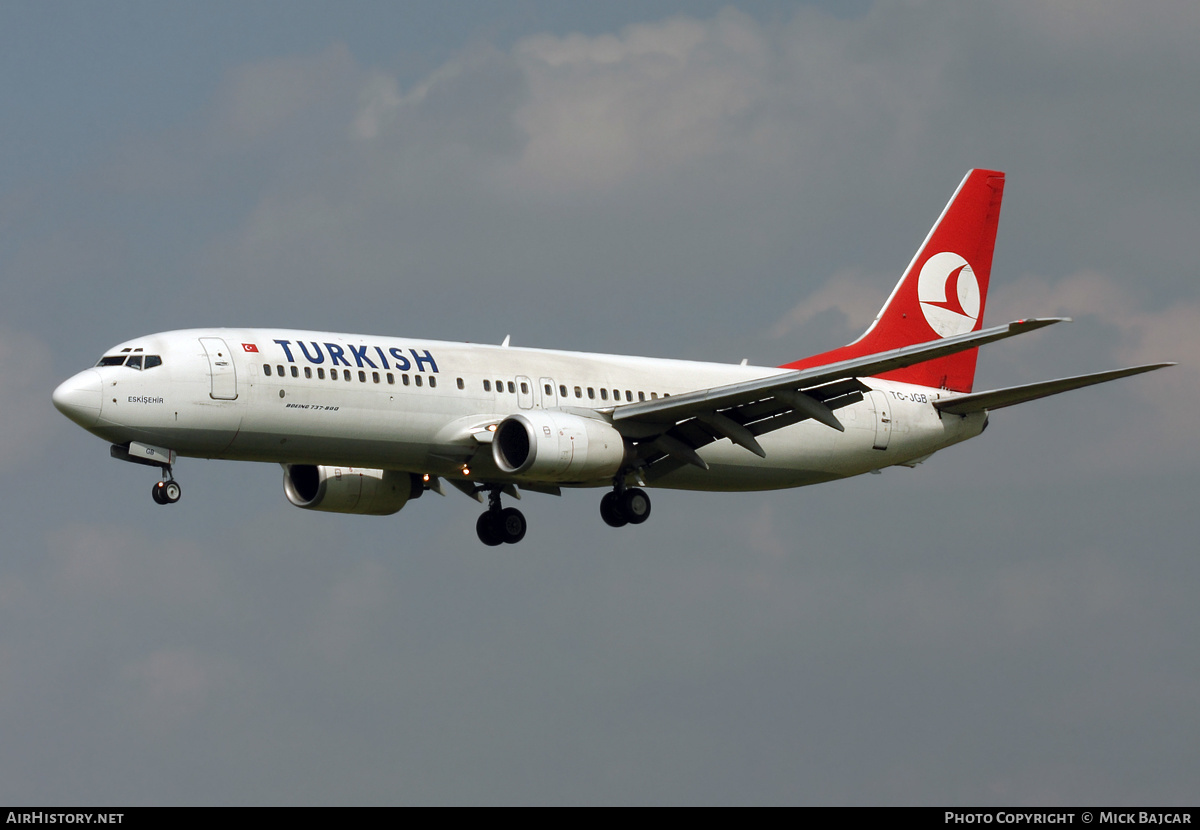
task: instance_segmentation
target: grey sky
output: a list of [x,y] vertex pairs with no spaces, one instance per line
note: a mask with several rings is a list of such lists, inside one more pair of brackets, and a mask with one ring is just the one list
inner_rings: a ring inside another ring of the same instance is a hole
[[[834,16],[819,5],[779,3],[9,3],[0,8],[0,358],[4,550],[0,588],[0,799],[46,804],[421,803],[1192,804],[1200,755],[1195,416],[1200,403],[1200,299],[1195,276],[1200,9],[1193,3],[859,3]],[[110,461],[105,446],[52,411],[50,390],[114,343],[145,332],[200,325],[274,325],[579,349],[776,365],[853,339],[869,321],[968,167],[1008,172],[987,322],[1066,313],[1077,322],[983,350],[978,389],[1163,359],[1181,366],[994,414],[987,435],[909,469],[803,490],[743,495],[656,493],[651,522],[616,532],[598,519],[599,492],[526,497],[527,539],[497,552],[474,539],[477,505],[457,494],[424,497],[390,519],[311,515],[285,503],[278,467],[186,460],[177,467],[185,499],[167,511],[150,501],[151,471]]]

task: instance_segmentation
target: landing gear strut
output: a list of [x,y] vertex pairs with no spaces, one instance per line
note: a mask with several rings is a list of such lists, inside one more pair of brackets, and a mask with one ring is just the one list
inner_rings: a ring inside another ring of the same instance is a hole
[[641,524],[649,518],[651,507],[649,496],[640,488],[625,488],[623,477],[619,476],[614,482],[614,489],[602,498],[600,508],[601,516],[605,523],[613,527],[621,527],[627,524]]
[[513,544],[521,541],[526,534],[527,524],[524,516],[518,509],[510,507],[501,509],[501,487],[492,487],[489,492],[489,509],[478,517],[476,526],[477,534],[481,542],[489,546],[497,546],[504,543]]

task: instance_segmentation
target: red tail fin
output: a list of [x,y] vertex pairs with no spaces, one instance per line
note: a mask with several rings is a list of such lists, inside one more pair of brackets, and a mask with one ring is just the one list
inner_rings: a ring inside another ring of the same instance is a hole
[[[788,364],[783,368],[800,369],[881,352],[981,329],[1004,184],[1004,172],[973,170],[967,174],[872,325],[858,340],[844,347]],[[880,377],[921,385],[971,392],[978,350],[974,349],[887,373]]]

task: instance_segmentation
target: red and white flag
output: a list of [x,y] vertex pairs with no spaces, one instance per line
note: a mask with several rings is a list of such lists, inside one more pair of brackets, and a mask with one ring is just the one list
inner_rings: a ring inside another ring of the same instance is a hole
[[245,352],[258,353],[259,350],[255,344],[242,343],[242,346]]

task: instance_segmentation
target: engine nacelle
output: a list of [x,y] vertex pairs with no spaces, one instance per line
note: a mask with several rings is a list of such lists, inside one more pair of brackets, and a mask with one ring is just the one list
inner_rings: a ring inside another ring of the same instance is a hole
[[497,427],[492,442],[493,459],[500,470],[511,475],[535,481],[590,481],[614,476],[626,461],[626,446],[623,438],[611,425],[599,420],[562,412],[534,410],[505,418]]
[[398,512],[410,498],[416,498],[423,492],[424,482],[420,476],[405,472],[347,467],[301,465],[284,465],[284,487],[286,496],[291,504],[306,509],[342,513],[373,515],[389,515]]

